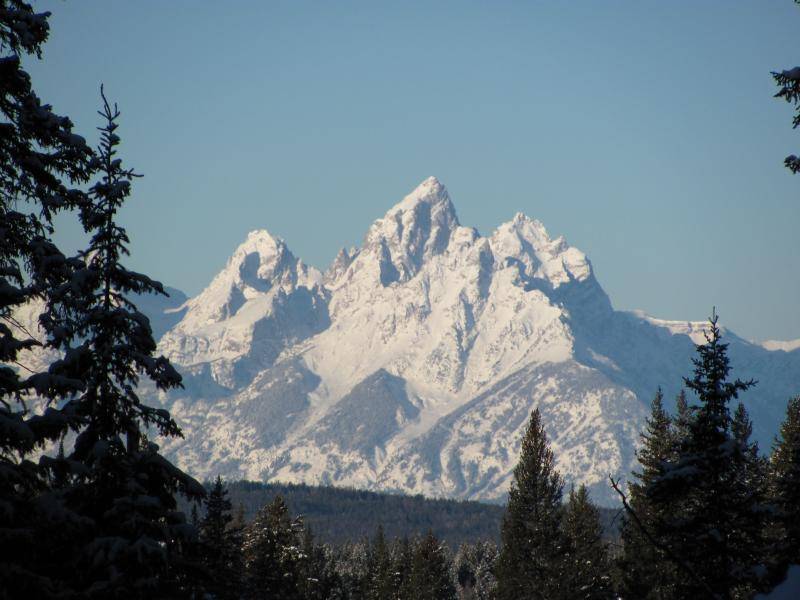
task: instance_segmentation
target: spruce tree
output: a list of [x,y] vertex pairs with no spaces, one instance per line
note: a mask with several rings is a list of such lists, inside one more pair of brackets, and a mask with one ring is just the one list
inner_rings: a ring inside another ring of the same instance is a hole
[[620,535],[623,546],[617,565],[621,573],[620,591],[624,598],[665,599],[674,597],[674,589],[678,575],[675,567],[651,542],[642,530],[641,525],[652,535],[661,531],[660,543],[669,544],[669,532],[664,522],[671,509],[670,504],[651,497],[646,493],[657,478],[663,475],[669,461],[674,460],[678,432],[687,427],[690,413],[685,394],[681,392],[677,400],[678,413],[675,429],[663,405],[663,395],[660,387],[651,404],[651,413],[646,421],[644,431],[640,434],[641,445],[637,453],[639,469],[633,473],[634,480],[629,484],[630,505],[639,517],[640,523],[633,522],[626,514],[623,518]]
[[494,574],[495,564],[497,560],[498,552],[496,545],[491,542],[479,542],[472,544],[462,544],[457,553],[454,564],[460,599],[483,600],[489,600],[494,597],[496,586],[496,580]]
[[677,440],[683,439],[687,437],[689,433],[689,427],[692,417],[692,407],[689,406],[685,390],[681,389],[676,399],[676,414],[674,420],[675,436]]
[[444,545],[429,530],[426,535],[418,541],[414,550],[409,586],[413,598],[421,600],[455,600],[456,595],[450,574],[450,559]]
[[790,564],[800,564],[800,395],[790,400],[787,407],[786,417],[781,426],[779,434],[775,441],[769,463],[769,495],[776,512],[772,538],[772,553],[782,572]]
[[[775,97],[784,99],[788,103],[794,105],[795,111],[795,115],[793,119],[793,128],[800,128],[800,65],[796,67],[778,72],[773,72],[772,75],[779,89]],[[784,165],[794,173],[800,172],[800,157],[794,155],[790,155],[784,159]],[[800,4],[800,0],[795,0],[796,4]]]
[[561,528],[561,503],[563,484],[561,476],[555,469],[553,454],[550,450],[538,408],[532,414],[522,441],[520,460],[514,471],[507,506],[502,525],[502,544],[497,570],[497,594],[499,600],[514,600],[520,598],[532,598],[550,599],[558,597],[562,576],[561,570],[565,548]]
[[753,533],[763,524],[763,507],[753,490],[743,492],[740,485],[747,462],[747,447],[734,437],[729,405],[743,391],[754,385],[754,381],[728,380],[730,369],[726,343],[722,343],[717,316],[712,315],[705,344],[697,346],[698,357],[694,359],[694,377],[684,379],[686,385],[697,397],[699,405],[693,410],[686,437],[678,441],[676,456],[644,491],[650,499],[670,509],[664,520],[654,530],[655,538],[668,539],[676,567],[682,568],[684,577],[678,579],[675,592],[676,597],[702,597],[710,595],[727,598],[745,594],[759,585],[759,544]]
[[266,598],[280,598],[284,600],[297,600],[301,599],[300,576],[302,520],[290,518],[288,507],[280,496],[276,496],[273,502],[259,510],[253,521],[246,529],[243,541],[243,549],[245,572],[245,597],[253,599]]
[[349,600],[361,600],[365,598],[366,583],[368,579],[368,544],[364,541],[345,543],[337,548],[334,556],[335,570],[338,575],[343,596]]
[[299,565],[299,580],[300,596],[305,600],[329,600],[340,597],[342,593],[342,585],[334,566],[329,547],[315,543],[313,533],[310,527],[306,526],[303,533],[303,539]]
[[570,492],[563,520],[563,528],[568,550],[563,568],[564,576],[561,597],[577,600],[610,600],[613,596],[611,585],[610,566],[606,544],[602,538],[602,529],[597,508],[591,502],[586,488],[582,484],[576,492],[573,488]]
[[369,600],[382,600],[390,597],[394,588],[394,583],[392,575],[392,564],[390,552],[383,531],[383,527],[379,525],[375,536],[370,546],[367,559],[368,563],[367,567],[368,571],[366,583],[365,597]]
[[238,598],[241,590],[242,567],[241,548],[241,532],[232,525],[233,517],[231,513],[232,506],[228,496],[228,491],[219,475],[205,500],[205,515],[199,525],[201,554],[204,570],[208,575],[206,589],[218,599]]
[[59,347],[78,358],[65,371],[83,383],[83,391],[70,400],[63,409],[79,417],[81,426],[71,453],[66,458],[80,472],[74,485],[63,493],[68,507],[91,523],[75,555],[74,569],[65,574],[65,582],[86,594],[102,596],[151,597],[161,595],[179,596],[185,592],[188,564],[183,549],[196,539],[196,533],[176,507],[176,492],[195,500],[206,494],[200,484],[160,456],[157,445],[148,441],[146,434],[149,430],[171,438],[182,433],[167,411],[142,404],[136,389],[142,375],[150,379],[158,389],[167,390],[181,385],[181,377],[164,357],[154,356],[156,348],[149,322],[130,300],[132,294],[165,293],[161,284],[125,268],[120,262],[128,253],[126,232],[115,219],[131,192],[132,170],[124,169],[116,151],[121,141],[117,133],[120,111],[110,105],[100,90],[103,100],[101,140],[98,152],[100,179],[90,190],[90,201],[81,206],[80,217],[86,232],[91,235],[88,249],[79,257],[84,266],[52,295],[65,306],[61,312],[48,315],[65,333]]
[[403,537],[395,542],[392,554],[392,578],[393,592],[390,598],[393,600],[413,600],[414,596],[410,587],[414,553],[412,545],[407,537]]
[[752,426],[748,413],[741,401],[737,407],[731,423],[731,434],[735,447],[731,460],[734,476],[729,499],[731,512],[735,517],[731,539],[737,567],[736,577],[738,584],[735,589],[739,597],[747,597],[758,591],[766,589],[768,581],[763,570],[768,560],[767,517],[769,513],[767,483],[768,461],[760,454],[757,442],[751,440]]
[[753,429],[749,414],[744,405],[740,401],[734,414],[731,427],[731,432],[734,440],[739,446],[738,458],[742,463],[740,472],[741,478],[740,483],[746,490],[759,493],[759,503],[763,504],[766,498],[766,492],[769,466],[769,462],[760,452],[758,442],[751,440]]
[[[68,409],[61,410],[58,400],[80,391],[81,381],[60,375],[59,370],[72,357],[66,356],[45,372],[35,372],[23,361],[24,350],[48,344],[60,331],[46,328],[44,340],[13,317],[18,306],[39,301],[47,312],[58,308],[49,290],[69,279],[75,266],[52,242],[52,217],[60,211],[78,208],[88,199],[78,187],[87,181],[95,169],[94,154],[83,138],[72,132],[72,122],[38,97],[22,61],[41,57],[43,46],[49,35],[48,13],[36,13],[28,3],[18,0],[0,0],[0,507],[0,588],[19,596],[44,598],[62,593],[49,568],[64,561],[58,550],[60,540],[72,538],[71,526],[79,526],[79,517],[70,517],[57,497],[47,493],[48,483],[58,475],[52,469],[64,463],[47,460],[35,462],[29,458],[34,451],[59,440],[69,428],[77,428],[81,419]],[[51,402],[41,415],[30,409],[35,395]]]

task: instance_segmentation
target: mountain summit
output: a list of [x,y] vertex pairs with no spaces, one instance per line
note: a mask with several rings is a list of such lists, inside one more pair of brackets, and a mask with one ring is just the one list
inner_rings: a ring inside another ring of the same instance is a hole
[[282,239],[274,237],[264,229],[250,232],[246,239],[234,252],[223,269],[201,293],[184,304],[185,313],[181,321],[161,337],[160,348],[166,356],[195,375],[202,372],[211,377],[215,383],[234,390],[259,370],[270,366],[284,347],[322,329],[328,325],[325,294],[321,286],[322,274],[295,257]]
[[[431,176],[369,227],[361,248],[342,250],[324,276],[295,257],[283,241],[262,230],[250,233],[206,289],[181,307],[183,318],[161,338],[161,349],[185,374],[186,389],[163,398],[187,433],[185,441],[172,442],[167,451],[195,476],[301,481],[483,500],[503,499],[518,455],[521,436],[531,410],[538,406],[562,472],[589,486],[598,501],[611,503],[606,476],[629,474],[650,400],[659,385],[671,396],[689,371],[700,325],[656,320],[643,314],[614,311],[585,254],[560,237],[551,238],[542,223],[519,213],[486,237],[460,223],[445,186]],[[736,374],[766,382],[747,398],[761,442],[773,435],[789,397],[797,391],[789,374],[800,372],[800,350],[772,351],[728,334]]]

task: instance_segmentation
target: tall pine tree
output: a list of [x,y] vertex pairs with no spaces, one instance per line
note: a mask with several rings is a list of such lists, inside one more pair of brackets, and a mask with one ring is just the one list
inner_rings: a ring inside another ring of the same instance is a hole
[[478,542],[474,544],[463,544],[459,549],[455,559],[456,580],[459,587],[459,598],[463,600],[488,600],[494,597],[496,586],[496,579],[494,574],[495,564],[497,560],[498,550],[495,544],[491,542]]
[[391,554],[384,535],[383,528],[380,524],[368,552],[368,571],[366,583],[365,597],[369,600],[378,600],[390,598],[394,587],[392,572]]
[[272,503],[260,509],[244,533],[243,548],[245,571],[245,597],[250,599],[271,598],[280,598],[284,600],[299,600],[301,596],[300,576],[302,521],[291,517],[287,506],[281,497],[277,496]]
[[[800,65],[793,68],[771,73],[779,89],[775,97],[784,99],[788,103],[794,105],[795,111],[795,115],[792,122],[795,129],[800,127]],[[800,172],[800,157],[794,155],[790,155],[785,158],[784,165],[794,173]],[[800,0],[795,0],[796,3],[800,5]]]
[[[628,515],[624,516],[621,529],[622,551],[618,560],[618,567],[621,573],[620,589],[624,598],[633,598],[665,600],[674,597],[676,581],[679,576],[675,567],[651,542],[641,528],[652,534],[663,532],[658,542],[669,545],[669,532],[663,523],[671,508],[668,502],[662,502],[647,495],[647,491],[658,477],[662,476],[669,461],[673,461],[676,451],[676,433],[673,429],[671,420],[663,405],[663,394],[659,388],[651,404],[651,413],[645,424],[645,430],[640,434],[641,445],[637,453],[639,470],[633,473],[634,479],[629,486],[630,504],[641,522],[634,522]],[[676,424],[676,430],[688,426],[689,411],[685,395],[682,391],[677,400],[678,414],[676,420],[680,423],[685,421],[686,425]]]
[[561,572],[565,547],[561,527],[563,480],[555,468],[553,454],[549,447],[539,411],[535,409],[532,414],[521,444],[521,456],[513,474],[508,503],[502,525],[502,545],[497,568],[497,596],[499,600],[515,600],[519,598],[550,599],[558,597],[563,573]]
[[306,525],[303,535],[303,541],[300,559],[299,570],[300,575],[299,579],[300,595],[305,600],[333,600],[342,596],[342,585],[339,577],[336,572],[329,547],[315,543],[314,537],[311,528]]
[[120,139],[117,133],[119,112],[103,98],[101,141],[98,151],[101,178],[90,190],[91,201],[81,206],[81,221],[92,239],[80,259],[85,264],[53,296],[63,303],[64,311],[51,316],[65,332],[61,349],[78,357],[69,374],[83,382],[83,391],[68,402],[65,409],[81,418],[81,427],[71,453],[66,458],[80,475],[64,495],[68,507],[91,523],[75,555],[74,568],[64,574],[64,580],[81,593],[99,596],[151,597],[161,595],[181,595],[186,583],[186,560],[182,550],[195,536],[195,531],[177,509],[175,495],[179,492],[196,500],[204,495],[203,486],[168,462],[144,434],[151,430],[165,436],[181,436],[180,430],[167,411],[142,404],[136,390],[142,375],[150,379],[159,389],[166,390],[180,385],[181,378],[165,358],[154,356],[156,348],[149,322],[130,300],[131,294],[164,293],[162,285],[141,274],[130,271],[121,264],[130,240],[115,218],[130,194],[134,172],[124,168],[116,155]]
[[753,536],[763,519],[763,506],[759,505],[758,494],[742,493],[740,486],[747,461],[747,445],[737,440],[733,431],[729,405],[743,391],[754,385],[753,381],[728,380],[730,368],[726,345],[722,342],[717,316],[712,315],[705,344],[698,346],[693,378],[685,378],[685,386],[696,395],[699,405],[692,412],[686,436],[678,441],[675,457],[644,491],[655,502],[670,507],[669,513],[653,532],[656,538],[668,539],[673,557],[680,557],[685,576],[678,580],[675,592],[677,597],[701,597],[712,595],[722,598],[729,598],[744,594],[760,585],[758,565],[760,561],[758,543]]
[[769,496],[776,510],[776,517],[773,526],[772,553],[782,572],[790,564],[800,564],[800,396],[789,400],[785,419],[781,426],[779,435],[775,441],[769,463]]
[[411,598],[422,600],[455,600],[456,594],[450,575],[451,566],[446,547],[429,530],[426,535],[417,542],[414,552],[409,584]]
[[611,585],[611,571],[606,543],[602,539],[602,529],[597,508],[592,504],[585,486],[580,486],[577,491],[571,489],[563,520],[563,527],[567,550],[563,571],[564,575],[561,597],[577,600],[611,600],[613,596]]
[[241,531],[232,525],[232,506],[228,496],[228,492],[219,475],[205,500],[205,515],[199,524],[200,544],[202,560],[207,577],[206,590],[219,600],[234,599],[240,596],[243,571],[241,551]]
[[390,598],[393,600],[413,600],[414,597],[411,588],[411,575],[413,563],[414,553],[412,545],[410,541],[407,537],[403,537],[394,543],[392,555],[392,578],[393,592]]
[[[26,58],[41,58],[43,46],[49,35],[48,13],[36,13],[29,3],[18,0],[0,0],[0,507],[0,588],[22,596],[44,598],[61,593],[48,568],[63,559],[55,548],[62,536],[71,537],[65,511],[56,498],[43,494],[55,475],[53,461],[35,462],[29,458],[34,451],[59,440],[69,428],[77,428],[81,419],[68,409],[62,411],[57,401],[79,391],[82,383],[59,372],[71,357],[66,356],[45,372],[34,372],[20,356],[27,349],[49,343],[61,333],[56,329],[46,329],[44,340],[15,318],[15,309],[36,301],[48,311],[56,307],[49,291],[70,277],[76,262],[67,259],[52,241],[52,217],[61,210],[80,208],[88,199],[78,186],[88,181],[96,165],[92,151],[83,138],[72,132],[72,122],[39,98],[22,63]],[[30,409],[34,395],[51,402],[42,415]]]

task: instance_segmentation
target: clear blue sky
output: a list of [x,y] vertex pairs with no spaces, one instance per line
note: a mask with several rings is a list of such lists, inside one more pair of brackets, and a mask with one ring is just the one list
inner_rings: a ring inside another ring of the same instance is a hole
[[[543,221],[553,235],[561,234],[591,257],[599,280],[618,309],[640,308],[662,318],[703,319],[715,303],[726,325],[752,339],[800,338],[800,180],[781,166],[785,154],[800,151],[800,131],[791,131],[791,107],[775,99],[770,70],[800,65],[800,8],[791,1],[528,2],[225,2],[76,0],[35,2],[38,9],[53,11],[52,32],[42,63],[30,66],[36,89],[93,141],[100,81],[122,109],[123,159],[144,174],[122,218],[134,242],[129,265],[191,294],[203,288],[250,229],[268,228],[306,261],[323,269],[341,245],[358,245],[369,224],[425,177],[436,174],[449,189],[462,222],[487,233],[520,210]],[[78,245],[77,231],[65,225],[60,234],[66,245]]]

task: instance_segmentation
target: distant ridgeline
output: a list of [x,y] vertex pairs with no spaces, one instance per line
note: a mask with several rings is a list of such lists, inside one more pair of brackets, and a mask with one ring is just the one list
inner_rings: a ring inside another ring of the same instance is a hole
[[[474,543],[484,540],[499,543],[502,517],[505,507],[499,504],[488,504],[470,501],[427,499],[420,495],[411,496],[380,493],[343,488],[276,483],[263,483],[247,481],[226,483],[234,513],[242,506],[247,522],[252,519],[258,509],[270,503],[278,494],[285,500],[292,515],[302,515],[304,522],[309,524],[317,541],[334,544],[372,538],[378,526],[382,524],[387,539],[424,535],[429,530],[455,550],[462,543]],[[618,510],[599,508],[606,537],[617,537]],[[192,510],[185,502],[183,507],[187,514]],[[211,484],[206,482],[206,488],[210,490]]]

